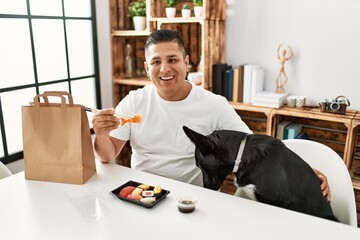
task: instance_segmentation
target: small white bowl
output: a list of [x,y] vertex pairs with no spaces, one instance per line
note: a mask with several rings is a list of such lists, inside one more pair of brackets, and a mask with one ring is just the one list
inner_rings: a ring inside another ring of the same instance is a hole
[[178,210],[183,213],[190,213],[194,211],[197,200],[190,198],[180,198],[176,200],[178,201],[177,202]]

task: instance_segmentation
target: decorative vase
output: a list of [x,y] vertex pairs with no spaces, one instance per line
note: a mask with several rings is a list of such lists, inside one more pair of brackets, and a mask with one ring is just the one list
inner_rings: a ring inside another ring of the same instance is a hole
[[194,13],[195,17],[203,17],[203,6],[194,6]]
[[133,17],[134,29],[137,31],[141,31],[145,29],[146,27],[146,17],[144,16],[135,16]]
[[186,19],[190,17],[191,13],[191,10],[189,9],[183,9],[181,10],[182,14],[182,18]]
[[165,11],[167,18],[174,18],[176,14],[176,8],[174,7],[167,7],[166,6]]

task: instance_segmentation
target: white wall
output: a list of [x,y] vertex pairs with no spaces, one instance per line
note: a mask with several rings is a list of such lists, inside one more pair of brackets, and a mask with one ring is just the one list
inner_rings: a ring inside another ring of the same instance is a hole
[[111,70],[112,72],[111,61],[111,51],[110,28],[111,30],[109,12],[110,10],[109,1],[99,0],[95,1],[96,6],[97,22],[98,44],[99,60],[100,76],[101,86],[100,91],[101,89],[101,94],[102,108],[108,108],[112,107],[112,81]]
[[285,87],[286,92],[297,95],[306,95],[308,103],[314,105],[326,98],[333,98],[339,95],[345,95],[351,102],[350,108],[360,110],[360,0],[354,0],[227,0],[226,45],[226,55],[227,63],[235,66],[239,64],[254,63],[262,66],[265,70],[266,90],[275,90],[275,79],[279,69],[276,53],[277,46],[281,43],[290,45],[294,51],[294,57],[284,65],[290,81]]

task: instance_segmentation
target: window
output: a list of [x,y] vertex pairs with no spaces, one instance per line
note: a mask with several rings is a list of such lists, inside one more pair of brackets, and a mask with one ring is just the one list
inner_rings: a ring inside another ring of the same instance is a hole
[[0,30],[1,34],[0,43],[0,159],[4,164],[23,158],[22,147],[21,105],[29,105],[35,95],[47,91],[66,91],[72,94],[75,103],[95,108],[101,108],[100,97],[97,44],[96,37],[95,0],[0,0]]

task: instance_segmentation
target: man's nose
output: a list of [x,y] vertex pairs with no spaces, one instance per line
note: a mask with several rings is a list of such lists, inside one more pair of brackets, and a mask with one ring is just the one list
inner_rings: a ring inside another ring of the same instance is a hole
[[160,71],[162,72],[166,72],[170,70],[170,67],[168,63],[167,62],[163,62],[161,65]]

